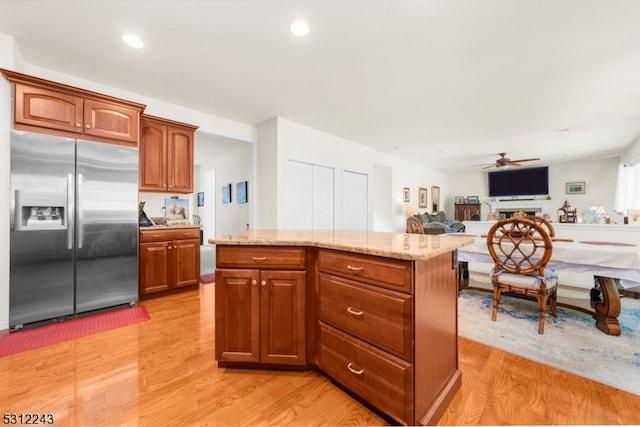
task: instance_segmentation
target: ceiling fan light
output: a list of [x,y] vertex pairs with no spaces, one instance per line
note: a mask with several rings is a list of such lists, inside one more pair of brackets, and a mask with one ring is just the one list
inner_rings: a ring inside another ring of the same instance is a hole
[[296,21],[292,23],[290,27],[290,31],[295,35],[299,37],[303,37],[307,35],[309,32],[309,27],[307,23],[303,21]]

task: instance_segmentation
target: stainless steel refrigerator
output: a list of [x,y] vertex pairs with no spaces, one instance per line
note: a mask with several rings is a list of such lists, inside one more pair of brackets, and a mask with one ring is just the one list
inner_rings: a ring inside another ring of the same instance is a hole
[[137,245],[138,223],[138,149],[121,145],[66,138],[13,130],[11,139],[10,294],[9,319],[10,331],[52,320],[59,320],[85,312],[126,304],[134,305],[138,298]]

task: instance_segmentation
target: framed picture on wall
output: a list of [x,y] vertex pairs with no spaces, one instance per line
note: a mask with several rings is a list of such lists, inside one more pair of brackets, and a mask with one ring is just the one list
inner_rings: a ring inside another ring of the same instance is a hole
[[403,202],[409,202],[410,200],[410,188],[408,187],[403,187]]
[[247,195],[247,181],[243,181],[236,184],[236,197],[237,203],[247,203],[248,200]]
[[431,189],[431,195],[432,211],[433,213],[438,212],[439,212],[439,192],[440,188],[437,186],[432,186]]
[[222,203],[231,203],[232,200],[231,195],[231,184],[229,183],[222,187]]
[[427,208],[428,206],[428,197],[427,188],[425,188],[419,187],[418,194],[419,208]]
[[567,183],[566,184],[566,194],[585,194],[585,182],[569,182]]
[[197,195],[197,206],[202,207],[200,206],[204,206],[204,192],[198,192]]

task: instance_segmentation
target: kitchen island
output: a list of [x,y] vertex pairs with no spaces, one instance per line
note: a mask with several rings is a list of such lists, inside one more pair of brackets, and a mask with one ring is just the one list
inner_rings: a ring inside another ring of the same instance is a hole
[[333,230],[254,230],[208,240],[216,246],[215,356],[220,367],[319,369],[362,401],[397,422],[409,425],[436,423],[461,384],[457,347],[457,249],[473,241],[469,237]]

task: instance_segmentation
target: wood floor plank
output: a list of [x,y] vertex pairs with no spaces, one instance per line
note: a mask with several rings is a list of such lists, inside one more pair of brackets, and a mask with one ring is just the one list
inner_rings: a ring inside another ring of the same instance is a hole
[[[0,358],[0,409],[2,413],[54,413],[57,426],[173,426],[338,425],[387,425],[387,421],[341,389],[320,372],[241,370],[218,368],[214,358],[214,284],[196,290],[142,302],[152,317],[149,321],[6,357]],[[468,340],[460,338],[460,365],[462,372],[462,386],[440,421],[440,425],[577,424],[640,424],[640,397]]]

